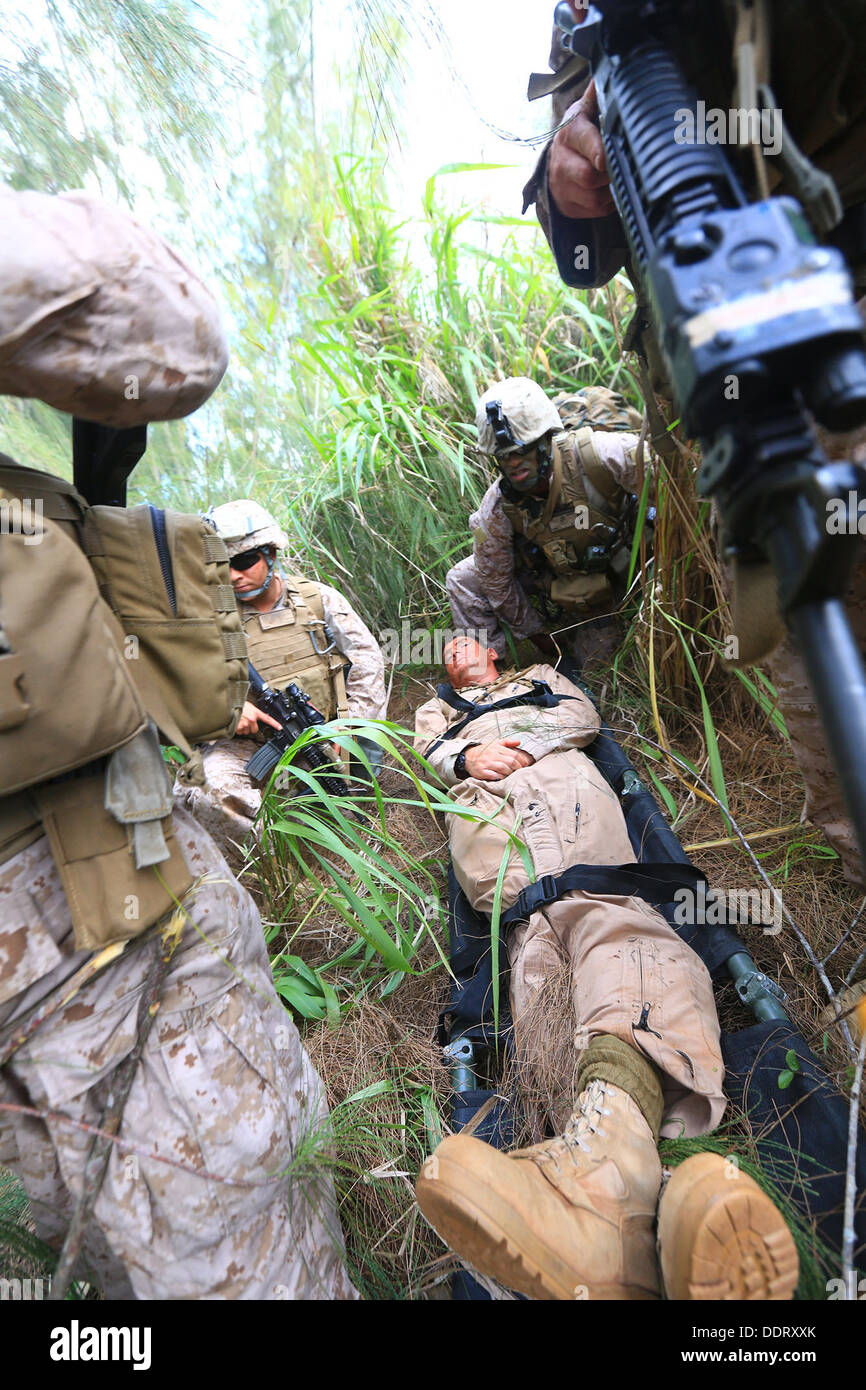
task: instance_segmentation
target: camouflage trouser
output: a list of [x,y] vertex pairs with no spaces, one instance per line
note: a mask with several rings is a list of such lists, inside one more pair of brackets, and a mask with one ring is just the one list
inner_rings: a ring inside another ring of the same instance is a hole
[[[77,1273],[96,1282],[108,1297],[154,1299],[336,1299],[357,1297],[344,1269],[344,1249],[327,1162],[328,1124],[322,1086],[274,989],[258,911],[203,831],[183,813],[175,813],[177,837],[192,872],[208,877],[188,895],[189,918],[165,981],[160,1007],[132,1082],[119,1135],[127,1147],[114,1147],[90,1220]],[[79,1193],[90,1136],[81,1125],[100,1126],[112,1077],[134,1046],[138,1005],[155,946],[148,940],[128,945],[124,954],[40,1027],[0,1072],[0,1102],[40,1110],[40,1117],[0,1109],[0,1163],[17,1173],[27,1190],[39,1236],[58,1248]],[[59,988],[89,956],[74,950],[69,911],[44,837],[0,868],[0,1029]]]
[[[608,613],[599,612],[588,618],[565,616],[559,621],[547,621],[538,614],[538,626],[531,629],[510,628],[517,640],[544,632],[552,633],[563,652],[572,656],[580,668],[599,667],[611,662],[621,639],[618,620]],[[483,589],[473,557],[469,556],[450,569],[445,579],[454,627],[475,633],[487,631],[487,645],[494,648],[500,657],[505,656],[507,647],[506,635],[499,616]],[[529,590],[521,584],[529,598]]]
[[207,787],[175,788],[176,803],[192,814],[217,843],[230,865],[238,869],[244,860],[244,849],[255,829],[255,821],[261,806],[261,791],[245,772],[245,765],[261,745],[250,739],[234,738],[217,741],[202,751]]
[[[866,872],[860,858],[853,829],[848,817],[804,664],[791,639],[787,637],[766,660],[770,676],[778,691],[780,709],[791,737],[791,746],[804,780],[806,791],[805,815],[821,827],[828,841],[840,856],[846,879],[859,888],[866,889]],[[855,640],[866,661],[866,555],[855,572],[853,584],[847,595],[846,610]]]

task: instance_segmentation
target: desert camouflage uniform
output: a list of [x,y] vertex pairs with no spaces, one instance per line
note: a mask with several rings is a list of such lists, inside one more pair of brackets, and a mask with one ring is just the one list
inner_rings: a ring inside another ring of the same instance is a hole
[[[274,992],[259,914],[204,831],[178,812],[174,830],[191,872],[208,878],[187,896],[189,918],[167,974],[161,1004],[134,1076],[119,1135],[129,1149],[115,1146],[85,1234],[81,1269],[111,1298],[355,1297],[345,1272],[333,1187],[313,1161],[316,1143],[328,1140],[321,1084]],[[165,242],[122,211],[81,192],[55,196],[0,188],[0,393],[39,398],[57,409],[117,427],[187,415],[211,395],[226,368],[226,343],[216,303],[199,278]],[[0,1070],[0,1162],[18,1174],[28,1192],[38,1233],[58,1249],[77,1201],[90,1135],[73,1124],[100,1125],[108,1091],[134,1044],[138,1006],[154,953],[153,933],[145,933],[29,1036]],[[14,839],[4,844],[0,868],[0,1047],[33,1006],[52,1000],[91,953],[75,949],[71,915],[46,838],[40,837],[13,853]],[[15,760],[15,728],[2,730],[3,758]],[[74,752],[75,709],[70,713],[70,752]],[[3,1106],[29,1107],[43,1114],[30,1116]]]
[[196,274],[171,247],[124,212],[80,191],[55,195],[0,187],[0,394],[39,398],[56,409],[121,428],[145,422],[185,417],[210,396],[226,369],[227,357],[225,338],[215,300]]
[[[501,656],[506,652],[506,637],[501,623],[506,622],[517,640],[551,630],[551,625],[532,603],[527,585],[530,579],[517,568],[514,529],[504,510],[499,479],[488,488],[477,511],[470,516],[469,524],[474,543],[473,554],[452,567],[445,579],[455,629],[469,630]],[[601,609],[597,616],[576,619],[567,613],[552,629],[563,649],[574,651],[582,665],[609,660],[618,645],[620,634],[616,619]],[[639,437],[625,432],[593,430],[592,445],[597,457],[626,494],[639,491],[635,452]]]
[[[521,1051],[539,1075],[551,1064],[532,1035],[521,1036],[520,1022],[537,991],[566,963],[570,963],[575,1055],[583,1051],[594,1036],[614,1035],[647,1054],[661,1074],[665,1103],[663,1134],[690,1135],[708,1132],[717,1126],[725,1107],[718,1023],[709,973],[658,912],[640,898],[571,891],[512,928],[508,936],[512,1014]],[[575,697],[547,710],[527,705],[481,715],[457,737],[425,754],[452,790],[455,803],[495,819],[484,822],[448,815],[449,844],[455,873],[472,906],[484,914],[491,911],[503,854],[510,854],[502,888],[501,910],[507,911],[530,879],[506,832],[513,831],[529,848],[534,880],[577,864],[623,864],[635,861],[618,798],[582,748],[593,740],[600,726],[599,714],[579,689],[548,665],[539,663],[516,676],[505,675],[492,685],[463,687],[459,694],[472,702],[501,700],[531,688],[531,679],[546,681],[552,691]],[[454,778],[454,759],[468,745],[516,736],[535,762],[498,781]],[[416,747],[424,753],[465,715],[437,698],[416,712]],[[560,1093],[563,1120],[573,1107],[570,1068],[552,1088]]]
[[[259,745],[252,738],[236,738],[215,742],[203,753],[207,787],[178,791],[180,801],[214,837],[229,861],[236,865],[243,861],[243,851],[261,807],[262,793],[243,769]],[[387,699],[384,678],[384,658],[374,636],[345,598],[332,587],[319,583],[325,621],[333,632],[337,651],[353,663],[345,681],[349,716],[372,719],[385,718]],[[243,614],[254,612],[251,604],[240,604]],[[285,604],[287,596],[285,589],[276,608]]]
[[[163,986],[161,1003],[125,1104],[121,1134],[125,1147],[114,1147],[87,1233],[80,1273],[94,1280],[108,1298],[336,1299],[357,1297],[347,1276],[333,1186],[325,1162],[328,1146],[327,1111],[319,1079],[302,1047],[296,1028],[275,994],[258,911],[200,826],[178,811],[175,829],[189,868],[207,880],[188,897],[189,920]],[[0,1110],[0,1162],[18,1174],[27,1190],[39,1235],[57,1248],[65,1235],[80,1187],[90,1135],[70,1121],[99,1126],[113,1074],[135,1044],[138,1005],[151,960],[152,942],[140,940],[38,1029],[0,1072],[0,1100],[49,1112],[40,1118]],[[0,867],[0,1035],[30,1007],[61,988],[90,954],[73,948],[71,916],[44,837]]]

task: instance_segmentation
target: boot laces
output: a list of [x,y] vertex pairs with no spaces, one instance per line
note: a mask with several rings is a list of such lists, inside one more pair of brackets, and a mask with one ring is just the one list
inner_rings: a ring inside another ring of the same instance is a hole
[[568,1122],[562,1137],[571,1150],[573,1159],[577,1162],[577,1156],[572,1150],[579,1149],[587,1153],[591,1152],[590,1134],[605,1137],[607,1133],[599,1122],[599,1117],[611,1115],[611,1110],[603,1105],[604,1097],[617,1095],[615,1089],[600,1079],[595,1079],[580,1096],[578,1107]]

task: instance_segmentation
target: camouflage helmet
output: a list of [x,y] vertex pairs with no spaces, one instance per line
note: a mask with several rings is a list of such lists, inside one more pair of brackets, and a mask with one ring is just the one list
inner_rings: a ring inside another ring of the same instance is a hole
[[527,377],[505,379],[490,386],[480,398],[476,412],[476,426],[478,433],[478,447],[482,453],[500,456],[526,449],[547,433],[562,430],[562,424],[557,410],[540,385]]
[[271,514],[258,503],[250,499],[241,499],[217,506],[208,513],[207,518],[215,527],[220,537],[224,540],[230,557],[251,549],[272,545],[281,550],[288,548],[288,537]]

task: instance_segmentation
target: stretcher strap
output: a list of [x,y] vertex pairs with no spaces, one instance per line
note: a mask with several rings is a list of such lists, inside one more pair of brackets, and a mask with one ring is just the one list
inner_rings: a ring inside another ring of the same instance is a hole
[[663,863],[635,863],[617,866],[599,865],[574,865],[558,875],[546,875],[521,890],[515,903],[501,918],[500,927],[507,927],[518,921],[528,920],[534,912],[574,890],[623,897],[637,896],[654,905],[659,905],[671,902],[677,889],[686,887],[695,892],[699,883],[706,885],[707,880],[702,872],[691,865]]
[[446,741],[456,738],[471,721],[487,713],[525,705],[547,708],[555,707],[564,700],[572,700],[580,697],[566,694],[554,694],[546,682],[532,679],[533,690],[525,692],[487,704],[472,702],[457,694],[449,683],[440,683],[437,688],[437,697],[456,710],[465,712],[464,719],[448,729],[445,735],[433,743],[425,752],[427,758]]

